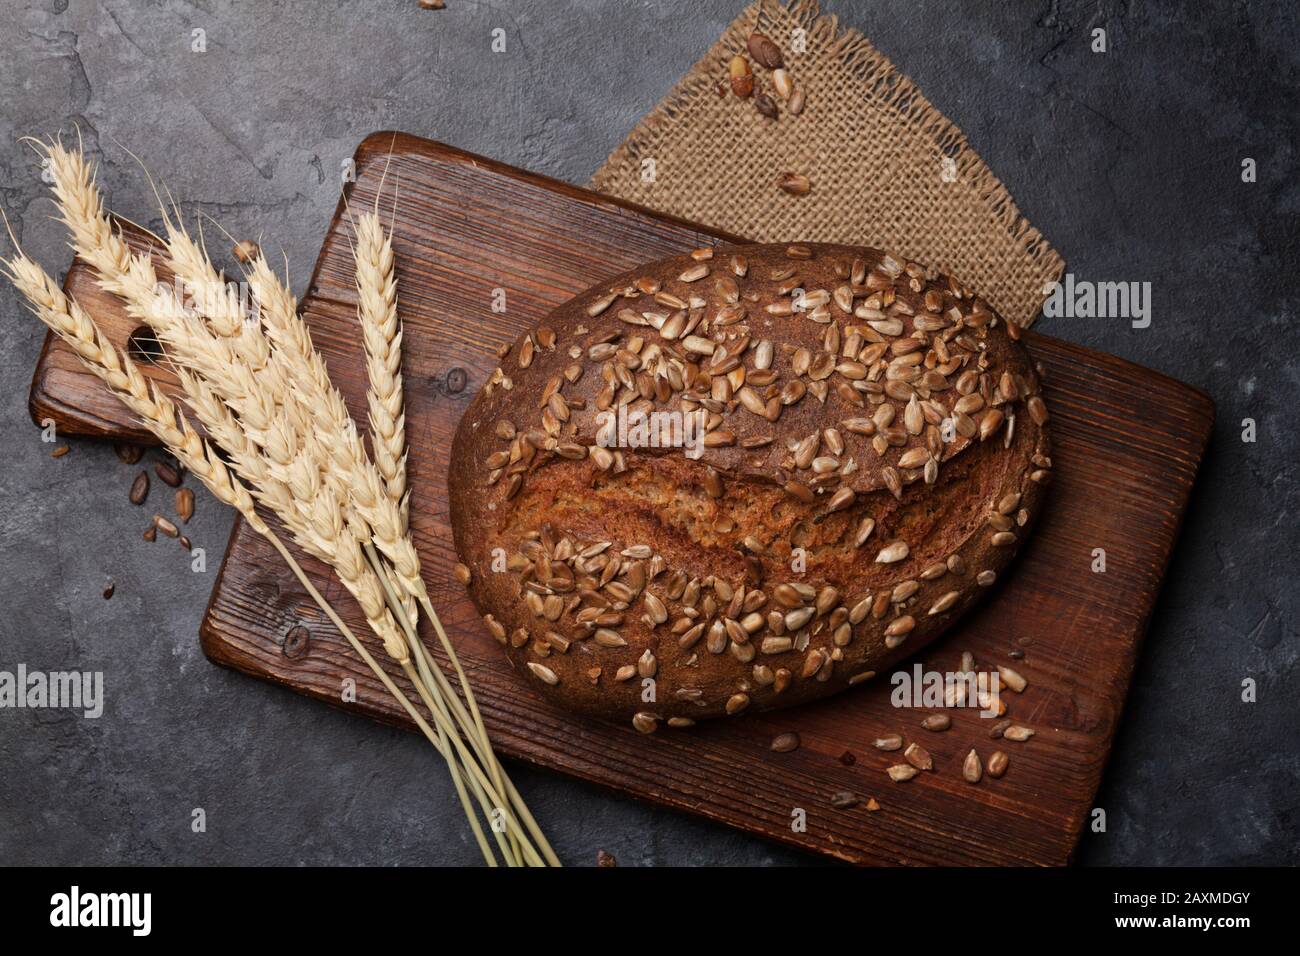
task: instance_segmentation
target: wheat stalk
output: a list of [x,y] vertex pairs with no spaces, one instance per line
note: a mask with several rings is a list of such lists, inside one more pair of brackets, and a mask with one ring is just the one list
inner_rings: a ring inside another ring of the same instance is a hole
[[[466,677],[424,589],[406,515],[404,430],[401,410],[400,335],[396,322],[391,245],[375,220],[366,231],[368,269],[357,268],[374,392],[370,404],[377,465],[366,455],[345,406],[314,347],[291,294],[260,255],[248,271],[263,324],[251,323],[202,248],[164,211],[168,265],[202,302],[198,315],[159,283],[150,256],[133,256],[108,219],[85,157],[52,142],[42,145],[54,176],[54,191],[78,256],[95,267],[100,287],[124,299],[130,313],[150,323],[180,366],[189,408],[230,455],[236,471],[309,552],[330,564],[359,604],[390,656],[406,671],[438,725],[437,738],[426,733],[448,760],[456,785],[485,856],[492,861],[466,799],[454,755],[464,761],[470,783],[487,812],[489,795],[498,808],[515,807],[551,864],[559,862],[493,752]],[[455,668],[470,709],[468,713],[415,634],[416,598],[431,619]],[[519,843],[516,826],[511,828],[507,860],[522,849],[529,862],[542,863],[528,842]],[[373,540],[389,562],[363,557]],[[256,518],[247,487],[235,483],[247,501],[241,511]],[[456,728],[467,735],[475,754],[468,753]],[[302,571],[274,539],[301,580]],[[492,780],[485,779],[474,757],[487,767]],[[385,681],[409,712],[411,704]],[[337,615],[310,589],[332,619]],[[94,330],[82,313],[79,328]],[[326,421],[313,423],[309,408]],[[14,261],[26,270],[31,260]]]
[[[446,718],[435,733],[310,582],[301,567],[257,513],[249,489],[231,476],[226,466],[173,403],[139,372],[134,363],[111,344],[75,301],[69,299],[39,266],[20,252],[12,259],[2,260],[5,273],[28,301],[32,311],[75,351],[80,359],[221,502],[236,508],[252,528],[269,539],[314,598],[390,692],[402,702],[419,727],[449,761],[457,788],[469,813],[457,764],[446,734]],[[384,642],[385,649],[406,671],[408,678],[415,676],[407,649],[386,606],[378,578],[364,558],[358,540],[338,524],[339,507],[331,507],[327,490],[310,523],[298,521],[298,510],[291,507],[283,517],[307,550],[329,563],[346,587],[355,595],[369,623]],[[206,386],[193,388],[189,404],[217,413],[216,424],[229,428],[234,420]],[[489,862],[494,862],[476,819],[469,814],[480,846]],[[249,442],[226,435],[244,457],[253,454]],[[477,786],[485,813],[490,813],[495,803]],[[195,387],[199,380],[188,374],[185,383]],[[495,793],[490,795],[499,804],[504,797]]]

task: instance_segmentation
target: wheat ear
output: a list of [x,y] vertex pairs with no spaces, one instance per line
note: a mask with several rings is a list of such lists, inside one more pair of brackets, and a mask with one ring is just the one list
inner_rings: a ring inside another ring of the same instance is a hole
[[[111,344],[75,301],[69,299],[37,264],[21,253],[2,263],[6,274],[26,299],[33,313],[74,350],[85,367],[98,376],[161,442],[222,502],[235,508],[255,530],[267,537],[346,639],[449,762],[454,757],[443,730],[434,731],[310,582],[301,567],[257,513],[249,490],[233,478],[219,457],[166,396],[161,394],[139,371],[132,361]],[[353,537],[350,550],[344,540],[329,543],[319,524],[312,529],[317,538],[312,549],[331,562],[350,591],[358,579],[373,578]],[[363,611],[384,640],[386,648],[413,677],[409,657],[382,600],[362,600]],[[495,862],[473,814],[469,815],[481,848],[488,862]],[[493,805],[484,798],[484,811],[490,813]],[[456,776],[458,790],[464,791]]]

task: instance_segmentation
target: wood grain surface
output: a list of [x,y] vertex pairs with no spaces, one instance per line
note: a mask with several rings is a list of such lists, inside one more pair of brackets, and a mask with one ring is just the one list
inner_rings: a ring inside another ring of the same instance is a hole
[[[394,186],[400,197],[393,220],[405,354],[413,529],[432,596],[471,676],[491,734],[505,754],[828,856],[861,863],[934,864],[1062,864],[1068,862],[1097,790],[1144,634],[1212,424],[1213,404],[1192,388],[1121,360],[1030,332],[1024,339],[1044,371],[1053,424],[1055,485],[1039,527],[1005,582],[950,633],[909,663],[950,672],[968,649],[981,667],[1008,663],[1030,680],[1023,694],[1006,693],[1008,716],[1037,731],[1029,742],[993,741],[976,709],[952,709],[952,729],[936,734],[919,728],[926,711],[892,706],[888,676],[818,704],[644,736],[627,727],[577,718],[546,703],[510,667],[455,581],[445,482],[452,433],[469,399],[496,365],[495,350],[587,286],[648,260],[732,238],[414,137],[384,133],[367,138],[356,154],[357,181],[347,189],[352,208],[375,203],[383,177],[382,208],[391,212]],[[202,628],[203,647],[212,660],[380,720],[406,726],[406,718],[260,538],[238,521]],[[316,341],[358,421],[364,421],[364,374],[357,330],[347,215],[341,204],[323,246],[304,307]],[[117,437],[131,433],[129,419],[61,346],[47,344],[33,381],[32,415],[53,418],[65,432]],[[873,749],[872,740],[892,731],[932,752],[935,770],[896,785],[883,772],[900,757]],[[116,304],[97,295],[83,270],[74,267],[66,284],[120,342],[134,327]],[[1006,777],[971,785],[961,779],[961,760],[973,746],[985,760],[998,748],[1012,757]],[[320,564],[302,557],[313,578],[353,626],[364,631],[361,613]],[[802,745],[790,754],[769,751],[773,736],[797,731]],[[845,790],[864,802],[837,810],[830,800]],[[1094,548],[1106,549],[1106,573],[1091,571]],[[346,678],[356,681],[356,703],[341,701]],[[504,290],[506,311],[492,310],[497,290]]]

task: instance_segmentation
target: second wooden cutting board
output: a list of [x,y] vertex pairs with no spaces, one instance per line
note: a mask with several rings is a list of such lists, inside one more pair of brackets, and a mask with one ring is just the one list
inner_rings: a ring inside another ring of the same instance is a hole
[[[1004,586],[921,657],[927,668],[948,672],[967,649],[983,667],[1010,662],[1030,679],[1028,690],[1009,697],[1010,715],[1038,732],[1027,744],[992,740],[975,710],[954,710],[952,729],[934,734],[919,728],[926,711],[893,707],[886,679],[815,705],[642,737],[629,727],[578,719],[545,703],[511,670],[454,578],[445,482],[451,436],[470,397],[497,364],[496,352],[574,293],[637,264],[727,237],[417,138],[386,133],[367,138],[356,155],[357,180],[347,196],[354,209],[374,203],[384,176],[385,210],[399,190],[394,226],[405,355],[413,526],[430,589],[472,677],[492,736],[504,753],[816,852],[856,862],[932,864],[1059,864],[1068,861],[1100,781],[1139,646],[1182,516],[1214,413],[1207,398],[1184,385],[1119,360],[1030,333],[1025,340],[1045,371],[1054,427],[1056,485],[1033,539]],[[212,660],[379,719],[404,724],[405,718],[256,533],[237,522],[203,628],[203,646]],[[364,372],[355,316],[349,228],[341,206],[323,245],[304,308],[318,344],[357,421],[364,421]],[[130,422],[52,346],[44,355],[33,386],[33,413],[54,416],[65,431],[119,435]],[[896,785],[883,772],[897,757],[873,749],[873,739],[891,731],[920,742],[934,754],[935,771]],[[1007,776],[972,786],[961,779],[961,760],[972,746],[987,759],[996,748],[1012,756]],[[94,298],[84,271],[74,269],[68,286],[94,300],[93,311],[122,340],[132,327],[112,302]],[[320,587],[358,627],[362,617],[322,566],[304,560]],[[790,754],[769,751],[774,735],[797,731],[802,745]],[[356,703],[340,703],[341,685],[349,677],[358,684]],[[1107,573],[1091,573],[1092,550],[1107,549]],[[864,801],[837,809],[831,799],[844,792]]]

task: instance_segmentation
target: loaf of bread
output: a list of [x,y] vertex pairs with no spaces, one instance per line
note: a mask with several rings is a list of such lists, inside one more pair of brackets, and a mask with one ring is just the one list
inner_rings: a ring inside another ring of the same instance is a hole
[[868,248],[808,244],[719,247],[659,261],[601,284],[562,306],[510,348],[466,411],[455,438],[448,481],[459,571],[488,628],[526,680],[559,704],[602,717],[627,720],[642,731],[817,699],[872,678],[942,633],[992,587],[1023,543],[1044,498],[1051,466],[1040,380],[1013,327],[969,289],[918,264]]

